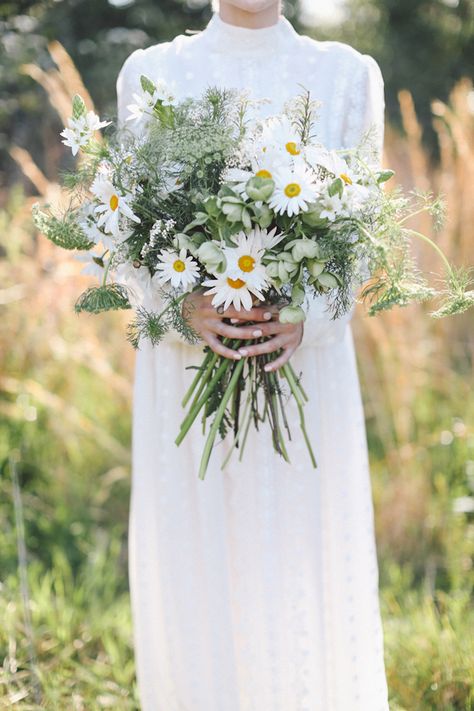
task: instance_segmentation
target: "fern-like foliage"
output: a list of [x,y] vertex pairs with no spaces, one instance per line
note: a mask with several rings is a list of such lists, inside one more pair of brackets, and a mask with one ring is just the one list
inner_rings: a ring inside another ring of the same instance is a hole
[[83,311],[95,314],[110,310],[117,310],[130,309],[131,307],[127,294],[126,288],[120,284],[112,283],[95,287],[91,287],[81,294],[75,305],[75,312],[81,312]]
[[138,307],[136,311],[135,318],[128,324],[127,331],[127,339],[135,349],[138,349],[142,339],[149,339],[152,345],[155,346],[159,343],[168,331],[167,323],[162,319],[160,314],[157,314],[148,310],[143,307]]
[[94,242],[90,240],[77,222],[73,214],[68,211],[64,216],[60,218],[41,210],[39,204],[34,204],[32,211],[33,221],[37,229],[55,244],[65,249],[72,250],[88,250],[94,246]]

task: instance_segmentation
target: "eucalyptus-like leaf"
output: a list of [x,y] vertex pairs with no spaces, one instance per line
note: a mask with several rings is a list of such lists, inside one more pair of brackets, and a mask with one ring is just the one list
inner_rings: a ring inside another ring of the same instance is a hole
[[304,287],[301,282],[297,281],[297,282],[293,284],[291,294],[291,300],[293,305],[300,305],[303,303],[305,296],[305,291]]
[[325,288],[330,289],[335,288],[340,285],[340,281],[336,275],[332,274],[333,273],[323,271],[318,277],[318,283]]

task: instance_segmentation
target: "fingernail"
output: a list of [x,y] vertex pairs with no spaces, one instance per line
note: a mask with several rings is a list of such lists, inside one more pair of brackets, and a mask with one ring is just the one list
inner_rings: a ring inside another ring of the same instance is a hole
[[241,355],[238,353],[237,352],[234,356],[234,357],[236,360],[240,360],[241,359]]
[[271,319],[272,315],[271,312],[265,312],[264,315],[264,319],[268,320]]
[[272,366],[269,364],[267,364],[264,366],[264,370],[267,372],[272,370]]
[[240,320],[236,318],[232,318],[230,319],[231,323],[236,323]]
[[249,353],[248,352],[246,349],[240,348],[239,351],[240,354],[244,356],[245,356]]
[[255,337],[260,337],[262,335],[262,331],[258,329],[252,332],[252,335]]

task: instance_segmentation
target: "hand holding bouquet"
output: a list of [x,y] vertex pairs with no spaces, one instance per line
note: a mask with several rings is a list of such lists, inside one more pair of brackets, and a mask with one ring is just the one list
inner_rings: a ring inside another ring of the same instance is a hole
[[[329,150],[317,140],[317,104],[305,90],[288,103],[281,114],[253,122],[247,117],[253,102],[237,92],[210,87],[201,98],[175,101],[168,88],[141,76],[141,92],[129,108],[129,119],[139,124],[140,131],[117,130],[105,142],[96,140],[95,132],[109,124],[87,110],[81,98],[75,96],[70,126],[63,131],[64,143],[83,156],[76,171],[65,177],[71,204],[60,216],[36,206],[33,215],[39,230],[61,247],[83,251],[100,283],[80,295],[75,310],[95,312],[111,309],[134,308],[127,336],[136,348],[145,337],[155,345],[172,329],[191,344],[200,342],[183,301],[191,291],[212,296],[213,307],[248,311],[256,304],[278,307],[280,324],[304,322],[309,299],[325,293],[333,319],[341,316],[353,305],[355,290],[363,284],[362,297],[369,302],[369,314],[440,295],[444,299],[435,317],[461,312],[474,303],[468,271],[453,269],[434,240],[406,226],[411,215],[426,209],[440,222],[443,203],[430,195],[403,195],[400,191],[386,192],[382,187],[394,172],[377,168],[369,132],[357,146],[337,151]],[[189,408],[176,441],[179,445],[197,417],[211,421],[198,475],[203,479],[216,437],[233,431],[233,445],[243,451],[249,426],[269,421],[275,450],[288,460],[284,436],[292,437],[284,408],[287,396],[296,399],[301,428],[314,467],[317,463],[306,433],[303,409],[307,398],[300,377],[278,351],[243,358],[227,357],[249,341],[241,337],[236,326],[235,337],[225,336],[217,348],[204,347],[204,358],[182,403]],[[445,283],[436,291],[415,269],[409,248],[412,239],[425,240],[437,251],[445,267]]]

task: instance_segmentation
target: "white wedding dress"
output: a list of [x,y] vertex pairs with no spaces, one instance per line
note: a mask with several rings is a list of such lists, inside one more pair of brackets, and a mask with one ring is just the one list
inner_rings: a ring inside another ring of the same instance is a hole
[[[174,443],[184,412],[179,404],[196,371],[185,368],[201,363],[202,345],[189,345],[175,334],[155,348],[144,342],[137,353],[133,413],[133,467],[129,539],[129,570],[138,684],[143,711],[388,711],[378,590],[378,572],[365,430],[349,315],[334,322],[325,310],[325,297],[311,300],[303,338],[291,361],[311,399],[304,410],[319,469],[312,468],[292,401],[287,408],[294,438],[289,446],[290,466],[273,451],[269,430],[250,431],[242,462],[235,453],[224,471],[219,467],[229,448],[230,437],[216,446],[204,481],[196,475],[204,440],[199,419],[179,448]],[[262,116],[274,113],[304,85],[322,104],[319,111],[319,138],[331,149],[354,145],[370,124],[378,126],[380,149],[383,135],[384,93],[380,69],[373,58],[339,42],[320,42],[298,34],[282,15],[274,26],[255,30],[229,25],[216,12],[204,30],[135,52],[126,60],[117,81],[119,121],[123,122],[142,73],[172,83],[178,98],[200,94],[208,84],[244,88],[254,97],[268,97],[272,102],[258,107]]]

